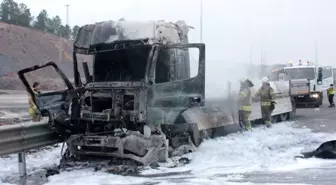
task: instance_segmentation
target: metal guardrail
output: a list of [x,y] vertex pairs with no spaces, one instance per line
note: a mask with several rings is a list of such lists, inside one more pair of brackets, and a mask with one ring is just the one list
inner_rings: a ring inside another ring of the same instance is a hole
[[54,133],[50,130],[48,121],[44,121],[42,122],[32,122],[1,126],[0,129],[0,156],[16,153],[25,152],[25,151],[42,147],[55,144],[61,142],[61,139]]

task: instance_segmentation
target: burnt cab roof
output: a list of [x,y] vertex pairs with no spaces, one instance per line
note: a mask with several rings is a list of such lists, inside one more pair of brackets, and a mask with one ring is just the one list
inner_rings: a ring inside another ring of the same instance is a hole
[[162,21],[126,21],[123,20],[119,21],[106,21],[93,24],[83,25],[79,30],[76,37],[74,44],[74,52],[84,54],[89,54],[97,45],[102,44],[108,44],[128,42],[141,42],[148,45],[155,44],[184,44],[188,43],[188,38],[187,36],[190,26],[187,26],[184,21],[178,21],[175,23],[166,22]]

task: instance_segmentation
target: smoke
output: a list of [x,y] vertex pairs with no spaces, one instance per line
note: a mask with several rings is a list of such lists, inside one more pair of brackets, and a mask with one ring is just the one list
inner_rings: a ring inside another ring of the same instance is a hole
[[259,87],[259,83],[257,83],[261,80],[257,77],[260,71],[249,71],[250,64],[238,63],[225,63],[221,61],[206,61],[206,90],[205,95],[207,99],[220,98],[224,98],[228,96],[229,91],[228,87],[228,83],[231,83],[231,90],[233,93],[238,91],[240,86],[239,80],[242,78],[248,78],[253,81],[255,87]]

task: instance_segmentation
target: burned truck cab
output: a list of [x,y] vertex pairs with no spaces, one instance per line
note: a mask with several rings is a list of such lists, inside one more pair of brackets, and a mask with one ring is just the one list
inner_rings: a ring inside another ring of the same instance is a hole
[[[189,125],[183,118],[182,112],[191,107],[204,105],[205,61],[205,44],[189,44],[187,35],[189,28],[182,20],[175,24],[162,21],[136,22],[121,21],[117,22],[108,21],[84,26],[78,32],[74,45],[74,57],[78,53],[93,56],[92,72],[85,70],[86,82],[84,86],[85,91],[79,99],[80,108],[79,119],[86,132],[95,133],[107,133],[114,136],[121,136],[127,130],[139,133],[143,135],[164,135],[174,148],[184,144],[181,138],[188,142],[189,137],[188,133]],[[79,79],[78,64],[75,57],[74,64],[76,86],[80,87],[83,83]],[[191,75],[191,67],[195,74]],[[190,67],[191,63],[196,65]],[[87,68],[85,63],[83,69]]]
[[[173,23],[161,21],[107,21],[83,26],[79,29],[74,43],[73,64],[75,88],[76,95],[63,99],[65,104],[71,102],[68,110],[64,110],[62,119],[55,117],[50,117],[58,133],[65,133],[69,154],[76,156],[93,156],[130,159],[143,164],[166,160],[168,156],[168,151],[193,142],[198,145],[197,126],[193,123],[187,123],[182,113],[190,108],[204,106],[205,72],[205,45],[200,43],[188,44],[188,32],[191,27],[186,25],[183,20]],[[82,63],[85,78],[85,82],[81,78],[79,55],[89,55],[94,60]]]
[[[86,75],[85,92],[81,98],[81,118],[92,120],[92,118],[104,120],[109,122],[115,120],[127,119],[127,122],[146,123],[155,123],[172,124],[176,121],[172,118],[178,115],[170,115],[171,118],[165,118],[167,113],[175,114],[175,108],[189,107],[191,102],[190,97],[196,99],[200,105],[204,104],[204,59],[204,55],[205,49],[203,44],[188,44],[188,39],[187,35],[189,27],[185,23],[181,21],[175,24],[161,21],[155,22],[151,21],[145,22],[120,21],[116,22],[110,21],[84,26],[78,32],[74,45],[74,57],[77,53],[84,54],[93,55],[92,74],[88,74],[90,70],[86,70]],[[79,65],[75,56],[74,60],[75,78],[76,84],[79,88],[83,83],[80,80],[78,69]],[[193,63],[196,63],[196,74],[192,79],[190,76],[190,57],[194,59]],[[190,51],[198,51],[191,54]]]

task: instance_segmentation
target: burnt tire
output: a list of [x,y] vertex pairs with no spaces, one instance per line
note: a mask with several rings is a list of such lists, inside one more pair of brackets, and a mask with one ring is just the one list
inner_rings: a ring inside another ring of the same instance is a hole
[[199,132],[197,124],[189,124],[189,133],[191,140],[196,147],[199,147],[200,143],[201,145],[202,139],[202,135],[200,131]]
[[287,121],[289,118],[289,113],[284,113],[279,115],[279,120],[282,122]]
[[279,118],[279,116],[277,115],[273,115],[271,118],[271,123],[277,123]]
[[320,93],[320,97],[319,104],[320,106],[323,105],[323,92]]
[[292,110],[289,114],[289,120],[291,120],[295,118],[296,114],[296,103],[294,98],[291,98]]

